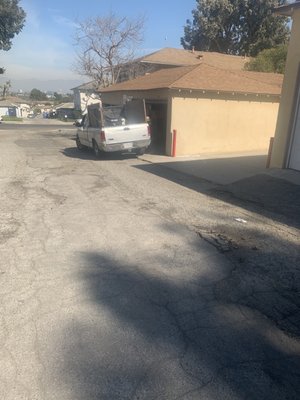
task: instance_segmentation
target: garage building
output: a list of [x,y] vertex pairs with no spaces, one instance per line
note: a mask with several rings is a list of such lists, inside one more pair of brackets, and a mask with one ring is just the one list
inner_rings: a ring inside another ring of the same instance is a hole
[[146,110],[151,122],[153,146],[152,151],[161,154],[172,155],[174,134],[176,130],[176,156],[198,154],[267,151],[269,147],[270,137],[274,135],[283,77],[279,74],[253,72],[228,69],[207,64],[203,62],[197,65],[165,69],[108,87],[102,90],[102,101],[106,104],[119,104],[131,98],[143,98],[146,102]]
[[300,33],[300,1],[276,8],[276,14],[292,17],[292,28],[289,46],[284,80],[276,130],[271,160],[271,167],[288,168],[300,171],[300,47],[299,43]]

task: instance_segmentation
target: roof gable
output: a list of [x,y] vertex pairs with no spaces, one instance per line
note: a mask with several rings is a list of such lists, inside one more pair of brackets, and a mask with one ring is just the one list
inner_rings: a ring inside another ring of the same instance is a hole
[[91,81],[86,83],[84,83],[74,88],[73,88],[69,90],[77,90],[81,91],[86,90],[97,90],[98,85],[96,80]]
[[1,100],[0,103],[0,107],[13,107],[17,108],[19,107],[15,104],[14,104],[7,100]]

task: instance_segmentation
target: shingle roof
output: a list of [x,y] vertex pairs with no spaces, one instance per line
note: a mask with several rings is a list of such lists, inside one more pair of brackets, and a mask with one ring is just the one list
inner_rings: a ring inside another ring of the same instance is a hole
[[221,67],[226,69],[241,70],[244,68],[245,64],[249,59],[244,57],[224,54],[215,52],[208,52],[187,50],[183,49],[171,48],[164,48],[147,56],[146,56],[139,61],[145,63],[161,64],[165,65],[174,66],[184,66],[197,65],[203,62],[210,65],[217,67]]
[[[155,64],[167,66],[189,66],[198,65],[204,62],[209,65],[232,70],[243,70],[245,65],[249,60],[249,58],[238,56],[230,55],[214,52],[195,51],[175,48],[164,48],[155,52],[135,60],[137,62],[147,64]],[[78,89],[79,90],[97,90],[97,82],[94,80],[71,89],[72,90]],[[99,92],[102,88],[98,88]]]
[[19,107],[15,104],[14,104],[7,100],[1,100],[0,103],[0,107]]
[[110,86],[102,90],[103,93],[122,91],[136,91],[158,89],[184,89],[231,92],[280,95],[283,78],[281,74],[254,72],[246,71],[230,70],[216,67],[204,63],[194,66],[171,68],[161,70],[135,79]]
[[5,100],[15,104],[26,103],[28,103],[28,99],[21,98],[14,96],[8,96]]
[[60,104],[56,107],[55,107],[57,110],[62,109],[74,109],[74,103],[68,102],[70,103],[66,103]]

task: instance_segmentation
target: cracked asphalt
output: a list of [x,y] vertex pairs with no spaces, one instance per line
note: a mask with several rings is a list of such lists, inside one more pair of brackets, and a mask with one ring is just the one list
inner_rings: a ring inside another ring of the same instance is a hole
[[[130,156],[108,157],[96,161],[90,152],[79,153],[72,138],[72,130],[43,126],[9,129],[3,124],[0,128],[0,217],[0,300],[1,314],[0,337],[0,398],[4,400],[75,400],[161,399],[250,400],[254,399],[291,400],[300,398],[300,314],[299,187],[264,176],[225,186],[215,185]],[[274,188],[281,188],[295,201],[288,205]]]

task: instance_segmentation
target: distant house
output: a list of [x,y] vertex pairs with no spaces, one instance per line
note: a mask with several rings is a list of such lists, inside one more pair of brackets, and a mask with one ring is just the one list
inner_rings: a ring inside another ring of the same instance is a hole
[[292,18],[292,28],[289,46],[284,80],[276,130],[271,158],[271,167],[288,168],[294,169],[300,171],[300,46],[299,42],[300,34],[300,0],[290,4],[278,7],[275,12],[279,15],[288,16]]
[[24,102],[24,99],[16,96],[10,96],[5,99],[10,103],[11,103],[19,108],[19,113],[20,117],[25,117],[25,119],[30,112],[31,110],[31,105],[27,103]]
[[[188,66],[166,68],[126,81],[110,86],[101,90],[101,95],[103,103],[117,104],[128,98],[145,98],[147,114],[150,118],[151,123],[153,144],[155,151],[161,154],[172,155],[174,143],[174,134],[176,130],[176,155],[183,155],[225,152],[267,151],[269,145],[270,137],[274,135],[283,77],[279,74],[262,73],[243,71],[244,59],[240,57],[223,55],[216,53],[201,53],[200,61]],[[194,60],[195,53],[191,52],[187,58]]]
[[31,106],[28,104],[24,103],[20,103],[19,105],[21,117],[27,117],[31,110]]
[[22,117],[20,108],[18,105],[14,104],[7,100],[4,100],[0,101],[0,117],[6,116],[15,117]]
[[90,81],[92,82],[85,83],[79,86],[72,89],[74,96],[74,109],[78,111],[81,111],[83,115],[87,112],[87,106],[94,103],[99,102],[100,94],[97,88],[98,85],[97,85],[96,81]]
[[76,118],[76,114],[73,103],[65,103],[56,107],[56,115],[58,119],[74,119]]

